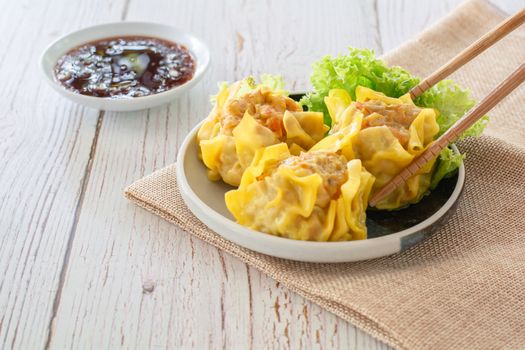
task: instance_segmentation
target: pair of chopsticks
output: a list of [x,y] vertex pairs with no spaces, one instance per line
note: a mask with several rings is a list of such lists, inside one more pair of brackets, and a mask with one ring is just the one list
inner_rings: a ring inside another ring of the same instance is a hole
[[[481,101],[435,141],[422,153],[383,187],[370,198],[369,205],[373,207],[412,176],[427,163],[435,157],[446,147],[483,116],[522,83],[525,79],[525,61],[513,72],[508,76]],[[409,91],[412,99],[414,99],[481,53],[525,22],[525,8],[506,20],[472,44]]]

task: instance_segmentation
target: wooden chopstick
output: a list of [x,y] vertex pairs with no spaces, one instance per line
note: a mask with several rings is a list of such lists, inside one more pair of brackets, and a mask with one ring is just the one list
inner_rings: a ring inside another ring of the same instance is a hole
[[434,142],[430,144],[428,148],[416,158],[404,169],[399,173],[382,188],[372,196],[369,202],[369,206],[374,206],[412,176],[428,162],[438,155],[450,143],[457,139],[461,134],[483,116],[504,98],[508,95],[525,80],[525,61],[520,66],[495,88],[480,102]]
[[472,44],[422,81],[416,86],[412,88],[409,92],[413,100],[425,91],[454,72],[459,68],[468,62],[491,46],[525,22],[525,7],[514,15],[509,17],[504,21]]

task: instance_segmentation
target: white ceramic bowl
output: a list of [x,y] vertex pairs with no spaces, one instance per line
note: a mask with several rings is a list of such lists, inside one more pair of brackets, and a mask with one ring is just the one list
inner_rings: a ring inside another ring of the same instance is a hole
[[[45,49],[40,58],[40,65],[46,79],[53,88],[62,95],[75,102],[85,106],[97,109],[116,111],[127,111],[144,109],[168,103],[193,86],[202,78],[210,63],[210,55],[207,46],[199,39],[193,35],[168,25],[143,22],[118,22],[98,25],[82,29],[63,36],[52,43]],[[142,97],[126,99],[117,99],[97,97],[82,95],[68,90],[55,80],[54,68],[59,58],[72,49],[88,42],[104,38],[131,35],[140,35],[160,38],[182,44],[191,52],[196,62],[196,68],[193,78],[187,82],[164,92]]]
[[[253,230],[237,224],[227,209],[224,200],[224,193],[233,188],[221,182],[213,182],[208,179],[206,168],[198,158],[196,138],[200,123],[188,134],[179,151],[177,161],[177,180],[182,197],[193,214],[214,231],[225,238],[243,247],[272,256],[299,261],[328,263],[357,261],[381,257],[399,252],[421,241],[436,230],[454,210],[463,188],[465,172],[462,164],[457,176],[440,186],[418,204],[398,212],[386,212],[382,222],[405,221],[406,228],[394,233],[390,227],[387,233],[381,225],[381,221],[368,223],[369,237],[376,237],[365,240],[342,242],[322,242],[300,241],[274,236]],[[414,215],[405,220],[404,215]],[[453,144],[453,150],[458,153],[457,149]],[[388,215],[399,216],[393,218]],[[403,220],[398,220],[400,215]]]

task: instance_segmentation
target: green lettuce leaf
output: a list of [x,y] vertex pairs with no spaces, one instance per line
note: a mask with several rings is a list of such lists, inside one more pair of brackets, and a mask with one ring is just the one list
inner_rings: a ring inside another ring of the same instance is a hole
[[271,90],[276,91],[280,91],[287,93],[284,88],[285,85],[283,77],[279,75],[261,74],[260,77],[260,84],[261,86],[265,86]]
[[[324,98],[331,89],[338,88],[345,89],[355,100],[355,88],[359,85],[368,87],[392,97],[399,97],[406,93],[413,87],[419,83],[420,79],[412,75],[403,68],[395,66],[389,67],[381,60],[376,58],[372,50],[365,49],[349,48],[349,54],[335,57],[328,55],[313,64],[311,76],[311,83],[313,87],[313,92],[306,94],[300,102],[310,110],[323,112],[326,124],[331,126],[331,120],[324,102]],[[440,112],[437,121],[440,127],[439,136],[447,130],[470,109],[474,106],[476,102],[471,95],[469,90],[464,89],[451,80],[444,80],[434,86],[419,97],[415,102],[418,106],[434,108]],[[451,149],[447,148],[440,155],[433,176],[432,183],[433,189],[444,178],[454,174],[465,156],[455,154]],[[480,136],[489,119],[485,116],[461,136]]]
[[[456,83],[451,80],[443,80],[422,94],[415,102],[419,106],[435,108],[439,111],[439,115],[437,119],[440,129],[439,136],[447,130],[470,109],[476,104],[475,98],[473,99],[469,90],[463,89]],[[488,122],[488,116],[482,118],[462,135],[462,138],[469,136],[477,137],[481,134]]]
[[[278,75],[262,74],[259,79],[260,83],[257,83],[253,76],[249,76],[245,78],[240,81],[240,86],[235,95],[236,96],[240,96],[245,93],[260,87],[264,86],[268,88],[273,91],[287,95],[289,94],[284,88],[284,81],[282,77]],[[218,94],[229,87],[231,85],[227,82],[220,82],[218,85],[219,89],[219,93],[210,97],[211,104],[214,104]]]
[[435,189],[441,180],[445,178],[450,177],[454,175],[461,164],[465,156],[462,154],[458,154],[454,152],[451,148],[447,147],[440,154],[436,164],[434,172],[432,176],[430,188],[431,190]]
[[314,63],[311,75],[311,81],[314,91],[306,95],[300,102],[310,110],[323,112],[325,117],[325,123],[330,126],[331,120],[324,102],[324,97],[328,95],[329,90],[336,88],[345,89],[355,100],[355,88],[359,85],[368,87],[392,97],[398,97],[408,92],[410,88],[416,85],[420,81],[411,75],[407,71],[400,67],[388,67],[383,61],[376,59],[373,50],[349,48],[349,55],[333,57],[329,55],[325,56],[320,60]]

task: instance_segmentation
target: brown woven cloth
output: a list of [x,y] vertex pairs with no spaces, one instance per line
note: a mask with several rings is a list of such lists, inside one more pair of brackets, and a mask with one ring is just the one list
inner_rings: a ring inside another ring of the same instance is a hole
[[[299,294],[338,315],[387,343],[401,349],[525,349],[525,126],[525,89],[521,88],[491,112],[492,121],[484,137],[460,143],[460,148],[466,152],[467,179],[463,197],[456,212],[440,232],[410,250],[389,257],[356,263],[336,264],[313,264],[282,260],[253,252],[226,241],[209,229],[190,213],[178,192],[174,166],[170,166],[136,182],[127,189],[126,196],[134,202],[267,274]],[[421,76],[426,75],[501,21],[504,16],[490,4],[480,1],[471,1],[464,4],[439,23],[386,57],[390,63],[400,65]],[[525,29],[514,33],[470,63],[453,77],[463,85],[471,87],[477,97],[482,97],[525,59]]]

